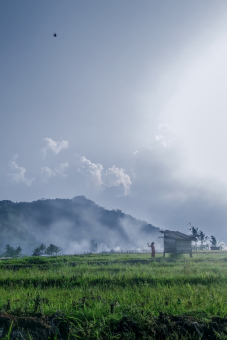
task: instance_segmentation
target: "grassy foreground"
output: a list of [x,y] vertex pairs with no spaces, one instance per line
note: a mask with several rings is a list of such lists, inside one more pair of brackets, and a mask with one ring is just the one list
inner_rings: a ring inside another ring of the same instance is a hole
[[226,339],[227,313],[227,253],[223,252],[194,253],[192,259],[188,255],[177,257],[168,257],[164,258],[159,254],[154,260],[147,254],[94,255],[78,256],[65,256],[42,258],[30,257],[22,259],[0,261],[0,339],[2,330],[3,338],[8,339],[147,339]]

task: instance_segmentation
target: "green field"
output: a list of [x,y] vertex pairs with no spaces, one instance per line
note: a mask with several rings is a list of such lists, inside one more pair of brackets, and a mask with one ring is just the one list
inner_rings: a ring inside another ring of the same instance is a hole
[[[19,332],[24,339],[146,339],[226,339],[227,313],[227,252],[202,252],[193,254],[192,259],[188,256],[170,257],[163,258],[161,254],[152,260],[149,254],[121,254],[101,255],[97,254],[81,256],[33,257],[0,261],[0,306],[1,310],[0,327],[5,321],[4,332],[4,339],[12,339]],[[30,327],[20,327],[20,322],[24,325],[32,320],[37,323]],[[42,325],[44,334],[40,335]],[[24,324],[21,320],[27,320]]]

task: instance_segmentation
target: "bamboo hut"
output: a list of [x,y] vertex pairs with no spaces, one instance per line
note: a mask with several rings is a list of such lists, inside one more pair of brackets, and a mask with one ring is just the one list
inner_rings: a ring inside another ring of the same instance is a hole
[[164,257],[166,253],[179,254],[190,254],[191,257],[192,255],[192,247],[191,242],[197,240],[195,236],[187,235],[177,231],[176,231],[165,230],[160,232],[164,234],[164,250],[163,255]]

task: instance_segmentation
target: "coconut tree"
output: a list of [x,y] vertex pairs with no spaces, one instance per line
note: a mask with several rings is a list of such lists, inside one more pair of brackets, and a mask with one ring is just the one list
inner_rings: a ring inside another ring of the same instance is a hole
[[191,226],[193,225],[189,222],[190,227],[189,230],[191,230],[192,235],[196,237],[199,237],[199,229],[194,227],[195,226]]
[[217,241],[216,237],[212,235],[210,238],[210,243],[212,247],[218,247],[222,248],[224,246],[224,242],[223,244],[222,239],[221,241]]
[[197,248],[197,239],[199,236],[199,229],[194,227],[195,226],[191,226],[193,225],[189,222],[190,227],[189,230],[191,231],[192,235],[192,236],[196,238],[195,244],[196,250]]
[[201,244],[201,249],[204,249],[205,244],[209,239],[209,237],[204,234],[206,233],[204,233],[200,230],[198,238],[200,240]]

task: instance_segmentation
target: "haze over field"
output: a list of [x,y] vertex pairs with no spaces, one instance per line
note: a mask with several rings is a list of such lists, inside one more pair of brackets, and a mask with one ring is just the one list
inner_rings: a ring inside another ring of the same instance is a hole
[[[16,203],[9,201],[0,201],[0,228],[1,232],[0,247],[0,254],[4,254],[6,243],[16,248],[20,245],[23,250],[23,254],[31,255],[35,249],[41,244],[47,245],[52,244],[56,245],[61,248],[61,253],[66,254],[71,254],[87,252],[105,252],[127,250],[142,250],[147,249],[147,242],[155,241],[158,250],[163,250],[163,240],[159,240],[160,234],[159,229],[144,221],[138,220],[118,210],[109,211],[97,205],[92,201],[82,196],[78,196],[71,199],[40,200],[29,203],[26,202]],[[91,242],[98,246],[91,250]]]
[[0,102],[0,160],[0,200],[23,201],[31,202],[39,199],[66,198],[83,195],[109,210],[117,209],[161,228],[187,232],[189,222],[209,235],[213,234],[227,243],[227,179],[226,142],[227,98],[226,94],[227,72],[227,3],[207,0],[175,1],[98,0],[94,1],[65,0],[13,1],[1,0],[0,5],[0,77],[1,81]]

